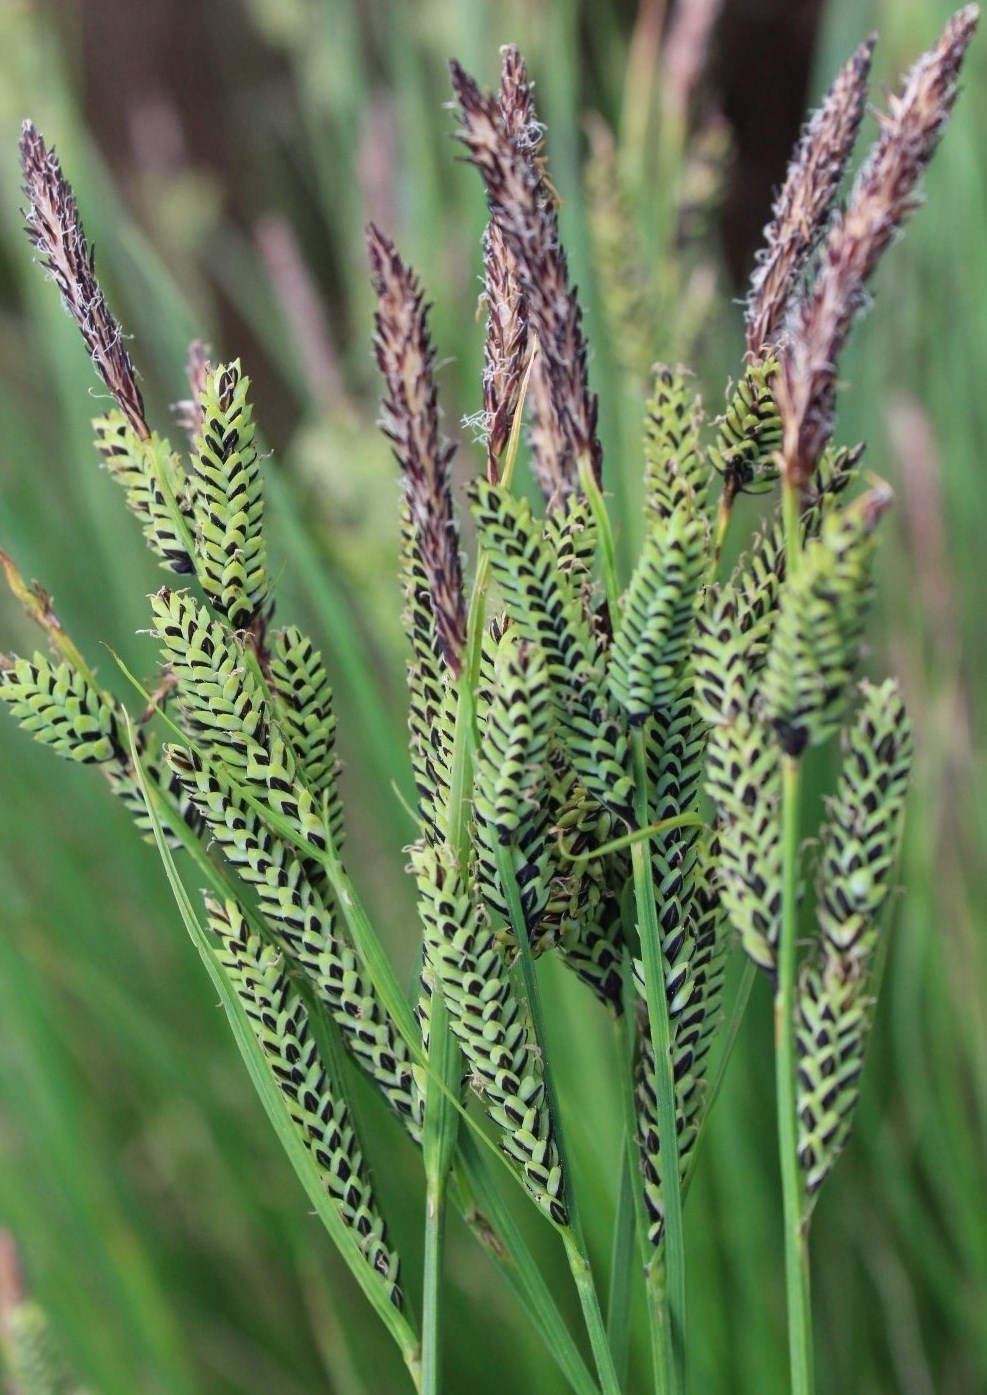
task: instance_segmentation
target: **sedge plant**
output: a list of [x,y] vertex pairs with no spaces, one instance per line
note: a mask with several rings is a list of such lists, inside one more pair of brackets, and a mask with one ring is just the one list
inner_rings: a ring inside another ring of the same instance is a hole
[[[29,234],[116,405],[94,423],[97,450],[170,580],[149,602],[159,666],[134,716],[100,681],[59,623],[50,597],[3,556],[8,582],[44,631],[48,650],[0,660],[0,696],[34,739],[98,769],[160,852],[183,919],[217,991],[254,1084],[320,1219],[404,1360],[413,1388],[434,1395],[442,1387],[446,1214],[456,1207],[518,1293],[551,1357],[577,1395],[628,1390],[628,1296],[640,1274],[652,1352],[650,1386],[662,1395],[685,1395],[688,1354],[684,1207],[703,1135],[757,971],[775,992],[775,1060],[792,1392],[813,1391],[808,1239],[813,1203],[848,1138],[877,990],[881,915],[893,883],[911,755],[910,727],[896,683],[856,683],[879,522],[892,500],[886,484],[861,477],[862,449],[832,442],[839,357],[876,265],[914,204],[916,185],[948,118],[978,12],[968,6],[910,72],[842,206],[839,195],[865,108],[872,40],[854,53],[805,130],[778,196],[747,302],[747,357],[723,415],[709,422],[686,369],[657,365],[644,430],[643,544],[628,576],[620,575],[580,301],[570,279],[526,64],[508,47],[495,94],[452,64],[458,137],[485,190],[483,444],[467,495],[478,542],[472,570],[465,561],[423,286],[384,231],[367,231],[383,416],[402,479],[401,571],[408,642],[409,739],[417,802],[407,868],[417,891],[420,980],[409,1000],[365,905],[349,854],[338,776],[331,676],[312,640],[293,623],[276,623],[264,524],[264,475],[247,374],[193,344],[177,424],[188,440],[184,454],[150,426],[130,350],[100,288],[73,194],[54,153],[29,123],[21,141]],[[579,1103],[560,1091],[540,979],[548,956],[569,969],[613,1021],[625,1150],[605,1316],[600,1258],[588,1248],[567,1125]],[[386,1165],[363,1146],[358,1072],[422,1157],[422,1301],[415,1301],[375,1178]],[[559,1237],[586,1329],[578,1340],[504,1199],[512,1184]],[[781,496],[731,575],[722,576],[723,543],[743,491]],[[844,755],[834,795],[809,821],[800,786],[805,751],[838,739]],[[814,924],[803,914],[804,834],[816,832]],[[736,943],[746,963],[732,1001],[724,1004],[727,959]]]

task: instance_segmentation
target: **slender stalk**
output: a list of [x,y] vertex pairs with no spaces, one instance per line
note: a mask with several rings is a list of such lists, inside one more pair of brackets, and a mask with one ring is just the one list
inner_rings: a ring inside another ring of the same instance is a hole
[[807,1234],[801,1212],[802,1191],[798,1167],[795,1064],[794,995],[797,954],[797,889],[800,789],[800,761],[786,756],[783,765],[782,840],[783,849],[782,918],[775,1010],[776,1078],[780,1158],[783,1194],[786,1283],[792,1389],[793,1395],[813,1395],[812,1349]]
[[[616,1022],[618,1056],[621,1066],[620,1100],[624,1130],[624,1161],[622,1176],[630,1185],[634,1219],[642,1268],[647,1269],[646,1239],[648,1226],[637,1149],[637,1111],[634,1091],[632,1009],[634,991],[629,982],[629,966],[625,966],[624,1000],[625,1010]],[[650,1322],[649,1331],[657,1390],[663,1391],[667,1361],[664,1338],[666,1328]],[[614,1269],[616,1273],[619,1258],[629,1267],[631,1257],[629,1246],[626,1255],[620,1255],[615,1238]],[[611,1348],[616,1354],[619,1349],[615,1333],[611,1338]],[[613,1329],[608,1311],[608,1333]],[[660,1371],[661,1383],[656,1379]]]
[[636,1184],[633,1156],[633,1137],[629,1138],[625,1129],[620,1159],[610,1276],[606,1312],[606,1336],[619,1382],[626,1383],[629,1355],[629,1322],[636,1225],[635,1191],[639,1190]]
[[[802,1191],[798,1163],[794,1001],[797,960],[797,895],[801,784],[801,759],[785,754],[782,773],[782,913],[775,1006],[776,1084],[780,1162],[782,1180],[786,1286],[792,1395],[814,1395],[807,1227],[802,1219]],[[799,499],[796,486],[786,478],[783,483],[782,497],[788,584],[792,582],[801,561]]]
[[[679,1168],[676,1101],[670,1023],[650,853],[643,843],[635,843],[632,848],[632,866],[644,971],[649,1024],[655,1054],[659,1131],[662,1153],[662,1191],[664,1211],[664,1242],[665,1278],[662,1288],[658,1320],[666,1324],[668,1359],[668,1388],[672,1395],[680,1395],[685,1388],[685,1264],[681,1180]],[[633,738],[636,813],[640,823],[650,822],[646,755],[641,731],[634,731]],[[651,1298],[657,1298],[656,1276],[658,1256],[653,1257],[646,1271]]]
[[458,1091],[462,1071],[461,1054],[452,1036],[443,995],[436,991],[432,996],[429,1029],[428,1074],[425,1093],[425,1113],[423,1135],[423,1159],[426,1176],[426,1202],[424,1248],[422,1328],[422,1395],[437,1395],[442,1386],[442,1285],[448,1181],[457,1142],[459,1117],[445,1086]]
[[601,1383],[602,1395],[620,1395],[620,1389],[607,1340],[605,1325],[588,1259],[575,1235],[575,1230],[571,1227],[561,1232],[570,1268],[577,1290],[592,1351]]

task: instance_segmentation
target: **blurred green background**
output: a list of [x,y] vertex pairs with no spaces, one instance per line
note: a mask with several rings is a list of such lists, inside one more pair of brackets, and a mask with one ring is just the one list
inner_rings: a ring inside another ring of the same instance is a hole
[[[448,429],[477,407],[482,327],[474,323],[484,211],[477,178],[454,157],[445,62],[453,54],[491,85],[501,42],[518,42],[536,79],[566,243],[587,307],[614,497],[633,538],[640,394],[619,382],[592,261],[582,181],[590,110],[629,140],[662,91],[649,37],[663,5],[562,0],[221,0],[206,7],[173,0],[0,0],[0,545],[54,594],[58,615],[110,686],[124,695],[107,643],[144,677],[155,667],[144,596],[162,583],[112,483],[97,469],[88,426],[100,391],[74,327],[34,265],[21,226],[15,141],[27,114],[58,147],[160,428],[181,395],[186,344],[197,333],[254,377],[257,416],[271,446],[269,509],[282,615],[312,627],[337,679],[353,869],[410,982],[417,937],[400,848],[414,833],[397,796],[411,778],[403,746],[403,655],[395,565],[398,490],[387,448],[377,435],[362,230],[370,215],[392,232],[431,290]],[[0,1225],[16,1235],[29,1285],[49,1310],[80,1374],[104,1395],[281,1395],[403,1392],[404,1376],[317,1224],[261,1113],[152,849],[139,844],[97,775],[55,761],[3,721],[0,729]],[[839,436],[867,440],[869,467],[892,482],[899,504],[887,527],[868,665],[901,674],[917,729],[917,768],[886,978],[853,1142],[817,1207],[813,1248],[820,1395],[971,1395],[987,1389],[987,795],[983,767],[987,648],[983,640],[987,331],[987,37],[975,40],[957,113],[926,182],[927,201],[879,274],[875,304],[845,360]],[[672,268],[715,287],[720,310],[677,347],[672,308],[655,332],[655,355],[690,355],[714,413],[742,351],[738,296],[802,114],[867,30],[879,29],[874,98],[936,37],[950,7],[939,0],[726,0],[689,113],[697,131],[723,111],[733,135],[721,206]],[[687,1207],[693,1391],[713,1395],[782,1391],[787,1386],[769,995],[759,984]],[[450,1234],[449,1392],[561,1391],[524,1314],[459,1225]],[[611,1051],[605,1019],[549,967],[547,979],[601,1268],[605,1269],[618,1144],[617,1101],[607,1104]],[[371,1153],[410,1275],[420,1252],[420,1164],[388,1121],[367,1110]],[[646,145],[641,187],[644,235],[660,230],[666,167]],[[26,650],[37,641],[13,600],[0,595],[0,649]],[[545,1227],[518,1212],[565,1294],[569,1281]],[[480,466],[465,429],[458,467],[464,477]]]

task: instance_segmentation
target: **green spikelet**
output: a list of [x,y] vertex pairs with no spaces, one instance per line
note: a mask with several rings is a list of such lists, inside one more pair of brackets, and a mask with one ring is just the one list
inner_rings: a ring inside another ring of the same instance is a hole
[[680,511],[689,515],[706,512],[709,490],[709,470],[701,450],[699,432],[702,415],[701,407],[685,370],[659,365],[656,369],[654,390],[646,409],[644,444],[645,472],[645,509],[647,518],[669,518]]
[[597,531],[584,496],[573,493],[567,496],[546,518],[544,524],[544,540],[553,553],[558,571],[569,583],[569,596],[574,601],[583,603],[592,582],[592,571],[597,549]]
[[444,839],[448,823],[448,803],[455,715],[455,695],[448,682],[447,668],[443,660],[433,613],[430,588],[422,565],[414,528],[406,500],[402,508],[402,586],[405,598],[404,623],[411,642],[412,655],[407,668],[410,752],[422,824],[429,841]]
[[343,814],[337,787],[337,764],[335,756],[336,722],[332,692],[321,654],[296,626],[289,626],[269,634],[268,672],[278,718],[298,761],[298,775],[318,804],[325,800],[329,827],[336,850],[341,848],[343,836]]
[[[785,571],[786,559],[783,525],[779,514],[759,533],[745,557],[741,559],[731,581],[740,630],[746,641],[746,662],[750,673],[758,673],[764,664],[774,628]],[[813,498],[801,515],[801,538],[803,546],[819,535],[824,518],[835,508],[838,497],[856,477],[858,463],[864,447],[859,446],[852,449],[827,449],[815,477]]]
[[781,597],[778,616],[762,679],[765,717],[774,726],[784,751],[797,756],[809,745],[820,745],[838,729],[844,717],[873,585],[872,564],[875,525],[891,499],[887,490],[874,490],[849,508],[827,515],[819,537],[808,544],[797,576],[786,586]]
[[195,474],[193,478],[193,499],[196,523],[195,542],[199,578],[210,601],[235,629],[246,628],[258,614],[268,595],[269,585],[266,569],[266,546],[263,535],[263,492],[251,407],[247,398],[249,379],[243,374],[238,360],[209,373],[199,400],[200,428],[195,437]]
[[551,777],[548,795],[550,837],[547,845],[548,901],[539,923],[539,936],[534,949],[557,946],[562,962],[580,978],[610,1011],[622,1012],[623,938],[618,895],[629,874],[625,853],[585,862],[573,860],[606,842],[620,831],[614,817],[589,796],[561,751],[554,750],[550,761]]
[[551,683],[556,721],[573,765],[588,792],[633,827],[633,783],[628,774],[627,741],[600,690],[599,674],[594,664],[595,649],[585,620],[560,578],[551,552],[542,540],[527,503],[482,480],[473,484],[474,510],[495,577],[503,589],[510,614],[522,637],[543,650]]
[[568,1225],[560,1160],[553,1136],[540,1050],[522,1015],[505,952],[486,923],[446,849],[419,846],[412,849],[412,864],[418,880],[420,910],[424,924],[430,972],[434,975],[447,1002],[451,1024],[469,1065],[473,1088],[484,1099],[492,1119],[502,1133],[502,1148],[520,1169],[527,1188],[542,1211],[559,1227]]
[[656,823],[694,809],[698,800],[707,732],[706,726],[697,713],[693,675],[687,674],[681,678],[669,704],[645,726],[644,734],[650,784],[649,806]]
[[719,418],[716,445],[710,448],[710,460],[714,467],[724,478],[726,489],[732,494],[755,487],[766,487],[778,476],[774,457],[782,443],[782,428],[772,384],[777,365],[772,359],[751,366],[738,383],[723,416]]
[[830,820],[824,831],[817,883],[817,912],[820,929],[831,953],[855,960],[864,958],[871,951],[877,918],[887,897],[899,842],[912,755],[912,732],[897,685],[890,679],[879,687],[862,683],[863,703],[852,728],[835,799],[829,809]]
[[710,587],[697,611],[692,656],[692,677],[697,715],[711,726],[730,720],[748,705],[747,685],[749,673],[746,638],[742,633],[738,622],[736,597],[728,587],[720,592]]
[[335,913],[313,884],[309,866],[271,832],[266,823],[215,767],[205,765],[192,753],[173,746],[168,752],[169,764],[225,856],[246,883],[256,889],[263,917],[326,1004],[346,1046],[417,1141],[409,1051],[378,998],[353,949],[339,934]]
[[796,1020],[798,1079],[799,1154],[808,1207],[846,1144],[859,1092],[858,1084],[873,1013],[871,964],[878,944],[878,918],[889,894],[900,837],[912,750],[911,729],[897,685],[888,680],[880,686],[861,684],[862,702],[848,739],[844,764],[823,837],[817,884],[817,917],[821,934],[819,945],[800,975]]
[[35,652],[32,660],[0,655],[0,699],[7,702],[14,718],[39,743],[49,746],[59,755],[84,764],[127,763],[126,743],[113,701],[92,684],[86,676],[65,660],[53,665],[41,652]]
[[807,1208],[847,1142],[859,1093],[859,1081],[873,1005],[856,970],[826,955],[814,955],[803,967],[799,977],[796,1025],[798,1136],[798,1155],[806,1192]]
[[396,1307],[402,1306],[398,1255],[391,1247],[341,1083],[328,1078],[313,1038],[306,1009],[289,982],[279,952],[252,932],[235,901],[221,904],[206,897],[208,923],[219,939],[218,956],[241,1002],[301,1134],[321,1170],[325,1186],[345,1225],[352,1231],[368,1264],[381,1280]]
[[194,525],[187,481],[180,462],[167,441],[153,433],[148,440],[142,440],[120,411],[115,410],[93,422],[97,448],[109,473],[125,489],[127,506],[143,524],[143,532],[148,545],[166,568],[180,575],[193,575],[195,568],[191,554]]
[[190,595],[164,588],[150,599],[158,634],[164,645],[164,659],[179,682],[181,706],[190,735],[248,783],[264,782],[270,736],[268,699],[259,681],[249,669],[245,653],[224,623],[211,619],[205,607],[198,607]]
[[[53,665],[44,655],[36,652],[32,660],[0,655],[0,700],[7,702],[16,721],[40,743],[50,746],[57,754],[83,764],[98,764],[115,796],[124,804],[144,838],[153,840],[153,829],[144,796],[132,764],[122,709],[110,695],[97,688],[86,675],[65,660]],[[161,791],[174,816],[196,831],[200,823],[170,773],[161,769],[149,747],[150,738],[143,731],[137,736],[147,780]],[[171,817],[158,814],[164,836],[172,849],[182,846]]]
[[[669,1007],[676,1099],[676,1127],[681,1175],[686,1177],[705,1106],[706,1062],[718,1018],[723,987],[726,943],[721,905],[715,879],[716,845],[708,842],[690,852],[688,868],[672,896],[674,910],[663,904],[661,931]],[[660,1246],[664,1226],[655,1055],[645,1012],[637,1013],[638,1051],[636,1070],[637,1139],[645,1202],[649,1220],[648,1239],[654,1250]],[[642,966],[636,961],[634,971],[635,985],[643,1005],[645,992]]]
[[637,726],[673,699],[679,674],[688,653],[696,596],[705,569],[707,530],[704,520],[678,512],[655,522],[650,529],[624,599],[621,622],[612,647],[607,677],[611,691],[627,712],[630,723]]
[[719,886],[723,907],[739,935],[745,951],[757,965],[774,975],[781,914],[782,857],[780,841],[781,753],[761,724],[752,719],[748,710],[738,710],[731,720],[720,722],[711,729],[707,749],[706,788],[717,810],[720,843]]
[[484,718],[475,767],[474,806],[477,834],[478,880],[490,908],[507,920],[510,914],[497,869],[497,844],[510,850],[529,937],[534,931],[549,896],[548,843],[547,762],[551,729],[551,705],[547,670],[541,651],[523,641],[517,644],[509,630],[500,643],[496,663],[494,692]]

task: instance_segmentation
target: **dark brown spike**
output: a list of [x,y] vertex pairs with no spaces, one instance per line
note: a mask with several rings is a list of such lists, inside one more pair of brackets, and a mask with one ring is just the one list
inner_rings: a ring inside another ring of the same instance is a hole
[[485,184],[491,217],[517,261],[523,293],[546,372],[553,420],[541,423],[541,429],[557,438],[554,456],[565,470],[557,493],[562,497],[577,490],[579,461],[587,461],[598,483],[601,477],[602,450],[597,432],[598,403],[588,384],[588,345],[582,329],[582,312],[575,289],[570,285],[566,258],[559,241],[557,213],[532,141],[533,119],[527,121],[520,140],[509,131],[498,99],[482,93],[474,79],[454,61],[451,67],[453,88],[459,103],[460,128],[458,135]]
[[783,423],[783,467],[787,478],[804,492],[833,429],[838,362],[855,316],[866,304],[866,283],[909,212],[917,206],[916,186],[937,145],[956,98],[958,73],[979,19],[979,8],[971,4],[952,17],[935,47],[919,59],[908,74],[901,96],[892,97],[886,114],[881,117],[881,133],[856,178],[845,213],[835,219],[821,246],[817,275],[809,292],[789,313],[779,356],[778,403]]
[[762,357],[777,345],[787,307],[810,254],[824,234],[833,203],[853,150],[865,109],[868,81],[876,35],[864,41],[837,75],[822,104],[809,121],[790,162],[784,183],[775,201],[772,220],[765,232],[766,242],[753,275],[747,306],[747,349],[752,357]]
[[466,639],[466,616],[458,532],[452,497],[450,465],[455,449],[440,433],[438,401],[434,378],[434,351],[429,338],[424,294],[414,271],[402,261],[390,240],[371,224],[366,235],[372,283],[378,298],[374,339],[376,359],[386,385],[380,424],[392,443],[404,477],[410,520],[429,587],[439,643],[450,671],[458,678]]
[[49,149],[33,124],[29,120],[23,125],[20,143],[20,155],[28,206],[25,212],[26,231],[41,260],[57,285],[64,304],[78,325],[97,371],[138,436],[145,441],[150,435],[136,373],[125,344],[122,329],[110,310],[94,271],[94,254],[87,244],[73,191],[65,178],[54,149]]

